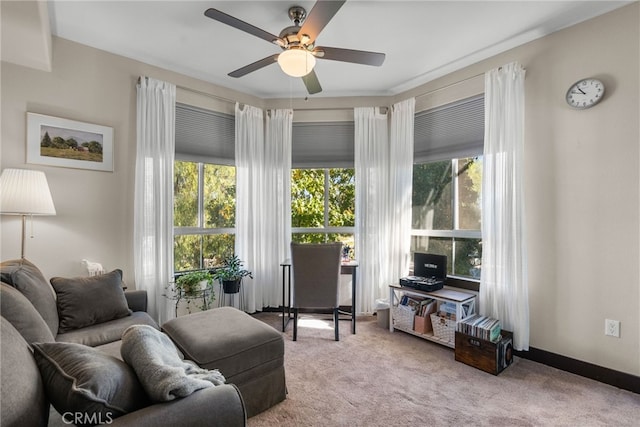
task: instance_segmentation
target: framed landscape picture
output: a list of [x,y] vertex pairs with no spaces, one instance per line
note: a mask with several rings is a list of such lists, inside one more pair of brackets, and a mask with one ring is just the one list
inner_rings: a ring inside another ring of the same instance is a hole
[[33,113],[27,113],[27,163],[102,171],[113,172],[113,128],[109,127]]

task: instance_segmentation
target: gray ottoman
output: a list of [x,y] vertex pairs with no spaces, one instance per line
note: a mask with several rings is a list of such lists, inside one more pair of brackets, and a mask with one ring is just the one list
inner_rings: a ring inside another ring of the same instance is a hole
[[237,309],[230,307],[221,307],[176,318],[162,324],[162,330],[171,338],[187,359],[194,361],[200,366],[207,369],[219,369],[229,383],[235,384],[241,392],[246,408],[248,417],[255,415],[284,400],[286,396],[286,390],[284,368],[284,341],[281,333],[270,326]]

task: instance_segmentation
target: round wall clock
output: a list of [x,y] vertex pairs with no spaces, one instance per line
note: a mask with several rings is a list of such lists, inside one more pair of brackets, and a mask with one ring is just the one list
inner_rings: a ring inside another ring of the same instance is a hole
[[594,78],[585,78],[573,84],[566,93],[566,102],[571,106],[578,109],[584,109],[592,107],[602,100],[605,89],[604,85],[601,81]]

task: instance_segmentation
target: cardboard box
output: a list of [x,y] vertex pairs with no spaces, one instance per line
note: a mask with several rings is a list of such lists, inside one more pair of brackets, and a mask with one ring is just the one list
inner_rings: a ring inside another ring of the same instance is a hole
[[432,333],[433,331],[432,323],[430,318],[430,314],[435,312],[436,308],[436,304],[432,304],[432,308],[425,313],[425,317],[419,316],[416,315],[414,319],[414,331],[420,334]]
[[425,317],[417,316],[415,316],[414,321],[414,331],[420,334],[425,334],[433,331],[432,325],[429,316]]
[[513,359],[513,336],[512,332],[503,330],[501,333],[501,340],[496,342],[487,341],[479,338],[456,331],[455,334],[455,360],[492,374],[497,375],[512,363]]

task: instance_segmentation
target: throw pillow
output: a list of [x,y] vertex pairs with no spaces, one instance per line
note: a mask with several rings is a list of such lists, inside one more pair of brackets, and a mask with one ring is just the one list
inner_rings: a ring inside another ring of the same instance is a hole
[[33,343],[34,357],[41,374],[47,396],[57,411],[78,425],[110,424],[113,419],[146,406],[150,403],[135,374],[129,366],[117,358],[105,354],[94,348],[74,343]]
[[55,295],[50,284],[46,280],[40,270],[34,264],[23,258],[14,260],[5,261],[0,264],[0,276],[1,280],[19,290],[33,305],[40,314],[46,323],[54,337],[57,336],[59,320],[56,306]]
[[122,284],[122,271],[118,269],[106,274],[89,277],[65,278],[57,277],[51,278],[51,283],[57,295],[57,305],[60,322],[59,327],[59,333],[64,333],[73,330],[127,316],[131,313],[128,307]]
[[19,291],[13,287],[2,282],[0,285],[0,312],[4,318],[8,320],[19,332],[28,343],[39,342],[51,342],[55,341],[47,325],[41,316],[27,298]]

